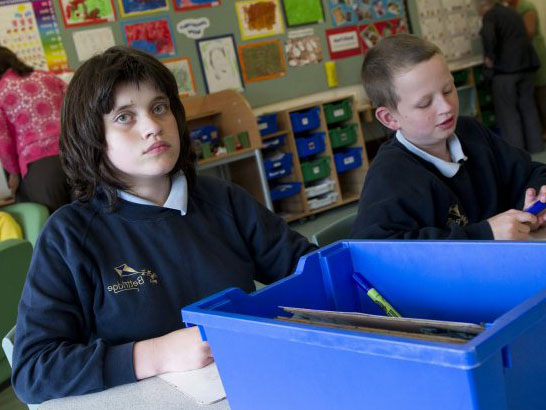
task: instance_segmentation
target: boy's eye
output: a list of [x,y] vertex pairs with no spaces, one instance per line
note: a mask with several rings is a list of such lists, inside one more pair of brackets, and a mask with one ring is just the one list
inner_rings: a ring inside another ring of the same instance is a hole
[[449,87],[451,88],[444,90],[444,94],[447,95],[452,93],[453,89],[454,88]]
[[432,101],[428,100],[426,101],[421,103],[417,105],[417,108],[422,109],[426,108],[430,106],[431,102]]
[[131,119],[131,118],[130,114],[125,113],[119,115],[115,118],[115,122],[117,122],[123,124],[128,123]]
[[167,110],[167,105],[165,104],[159,104],[155,106],[152,111],[153,111],[154,114],[162,114],[166,112]]

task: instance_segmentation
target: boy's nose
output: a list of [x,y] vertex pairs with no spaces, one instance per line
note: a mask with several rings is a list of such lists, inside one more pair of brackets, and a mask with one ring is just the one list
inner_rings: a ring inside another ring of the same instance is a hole
[[440,112],[442,112],[442,113],[451,111],[453,109],[453,105],[450,99],[445,97],[446,96],[442,96],[440,99],[439,106]]

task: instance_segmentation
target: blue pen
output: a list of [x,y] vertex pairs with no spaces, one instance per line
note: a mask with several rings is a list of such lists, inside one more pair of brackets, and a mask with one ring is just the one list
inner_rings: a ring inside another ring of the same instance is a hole
[[543,210],[546,208],[546,202],[537,201],[532,205],[523,211],[527,212],[537,215]]
[[379,305],[382,309],[388,316],[395,317],[402,317],[390,303],[382,296],[360,272],[354,272],[353,278],[359,286],[363,289],[373,302]]

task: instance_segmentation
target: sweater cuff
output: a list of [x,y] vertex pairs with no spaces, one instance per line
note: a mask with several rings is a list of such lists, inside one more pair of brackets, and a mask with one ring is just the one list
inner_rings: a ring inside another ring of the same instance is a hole
[[481,222],[469,225],[465,227],[467,234],[469,239],[488,240],[493,240],[494,238],[489,222],[486,220]]
[[104,385],[105,389],[128,383],[132,383],[137,381],[134,371],[133,362],[133,350],[134,342],[130,342],[125,344],[107,347],[105,352],[103,369]]

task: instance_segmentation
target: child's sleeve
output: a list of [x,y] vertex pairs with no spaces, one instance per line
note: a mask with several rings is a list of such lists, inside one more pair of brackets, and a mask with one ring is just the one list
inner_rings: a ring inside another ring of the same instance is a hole
[[17,148],[16,144],[15,137],[10,129],[4,110],[0,106],[0,162],[2,163],[2,167],[9,173],[20,173],[18,162]]
[[28,403],[39,403],[51,399],[100,391],[118,385],[136,381],[132,360],[133,343],[109,344],[94,335],[92,311],[86,311],[85,306],[94,304],[94,285],[87,275],[74,274],[77,270],[92,269],[90,262],[86,260],[85,253],[59,235],[52,235],[47,225],[37,243],[20,302],[15,335],[12,380],[15,391],[20,399]]

